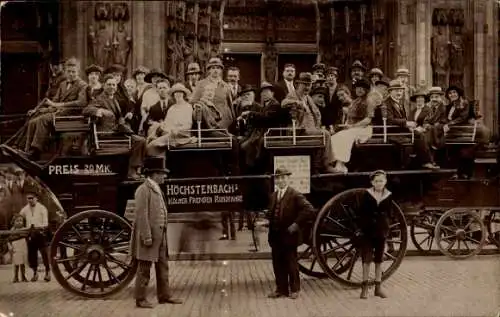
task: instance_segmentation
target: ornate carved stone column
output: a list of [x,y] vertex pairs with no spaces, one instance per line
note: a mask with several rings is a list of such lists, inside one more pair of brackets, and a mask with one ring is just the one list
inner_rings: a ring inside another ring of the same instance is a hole
[[[414,29],[415,20],[416,2],[413,0],[402,0],[398,2],[398,19],[397,54],[397,67],[405,67],[409,69],[411,74],[410,77],[410,84],[415,86],[415,77],[416,71],[415,62],[416,58],[415,35],[415,27]],[[391,77],[395,74],[386,74]]]
[[486,7],[483,0],[474,1],[474,10],[473,8],[474,16],[474,59],[475,63],[474,72],[474,98],[480,101],[481,112],[486,115],[485,108],[485,79],[484,75],[487,64],[486,64],[484,51],[485,39],[484,28],[486,21]]
[[497,45],[498,41],[496,23],[497,25],[497,15],[498,13],[495,1],[491,0],[484,0],[485,19],[483,27],[484,37],[484,50],[485,66],[483,75],[485,88],[483,99],[483,109],[485,124],[491,128],[495,128],[498,131],[498,66]]
[[431,0],[421,0],[417,3],[415,31],[416,29],[416,69],[415,80],[416,84],[424,87],[428,87],[432,85],[432,74],[430,64],[430,47],[428,43],[431,37],[430,30],[431,27],[430,22],[430,17],[432,16],[430,4]]

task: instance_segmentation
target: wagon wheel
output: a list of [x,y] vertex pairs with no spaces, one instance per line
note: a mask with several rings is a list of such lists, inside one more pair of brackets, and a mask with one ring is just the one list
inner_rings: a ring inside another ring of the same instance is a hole
[[500,210],[491,210],[485,222],[485,226],[486,224],[490,241],[493,243],[500,249]]
[[101,210],[89,210],[77,214],[69,218],[56,232],[51,244],[51,261],[53,274],[58,282],[66,289],[76,294],[90,298],[101,298],[115,294],[127,286],[134,277],[137,266],[135,261],[128,254],[130,241],[132,234],[132,227],[126,220],[113,213]]
[[[358,188],[348,190],[336,195],[323,206],[316,219],[313,230],[313,250],[323,271],[330,277],[346,285],[353,286],[360,286],[362,282],[362,265],[360,255],[356,248],[357,242],[355,235],[355,219],[359,213],[360,199],[366,190]],[[395,202],[393,208],[393,216],[390,222],[390,230],[387,241],[394,250],[384,252],[384,258],[382,279],[385,280],[395,272],[401,263],[407,249],[407,227],[403,212]],[[327,248],[323,249],[319,246],[326,243]]]
[[[315,254],[312,246],[307,245],[304,251],[299,254],[298,263],[299,267],[299,271],[306,275],[313,277],[323,279],[329,276],[323,271],[319,262]],[[339,266],[335,270],[337,274],[341,274],[347,271],[350,267],[351,261],[347,261]],[[324,252],[331,248],[335,246],[332,244],[338,245],[338,243],[334,243],[334,241],[327,241],[321,244],[320,249]]]
[[485,226],[480,216],[478,211],[461,208],[453,208],[444,213],[439,220],[436,226],[435,235],[438,248],[443,254],[456,259],[464,259],[478,254],[484,245],[486,240],[486,231]]
[[435,229],[439,216],[435,211],[425,211],[420,215],[414,218],[411,224],[410,229],[410,236],[413,244],[420,253],[424,254],[429,253],[436,244],[434,235]]

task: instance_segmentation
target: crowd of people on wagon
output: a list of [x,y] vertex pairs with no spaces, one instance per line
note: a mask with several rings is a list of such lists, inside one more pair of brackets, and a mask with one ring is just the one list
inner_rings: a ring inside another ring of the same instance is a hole
[[[191,132],[197,124],[204,129],[211,129],[213,136],[228,135],[235,138],[235,148],[246,167],[256,165],[262,153],[264,132],[269,128],[290,126],[294,122],[298,133],[306,135],[322,135],[326,141],[322,150],[313,156],[313,168],[325,173],[346,173],[353,145],[372,139],[374,126],[387,125],[394,133],[387,141],[404,144],[403,133],[413,134],[415,153],[423,168],[438,169],[432,153],[444,145],[446,136],[452,127],[468,125],[477,118],[477,111],[466,98],[462,87],[450,86],[444,91],[439,87],[432,87],[425,91],[409,85],[410,72],[404,68],[398,68],[391,81],[380,68],[367,69],[359,60],[350,66],[350,81],[339,83],[339,70],[320,63],[313,65],[311,72],[303,72],[297,75],[294,64],[285,64],[279,82],[264,81],[259,88],[239,83],[244,82],[237,67],[228,67],[225,81],[223,75],[225,67],[221,59],[214,57],[209,60],[204,73],[197,62],[189,64],[184,80],[178,80],[158,69],[150,70],[142,66],[133,70],[131,78],[125,78],[126,68],[117,64],[104,69],[97,65],[90,65],[85,70],[86,79],[80,76],[80,62],[74,58],[69,58],[54,76],[45,98],[36,108],[27,112],[30,118],[16,139],[17,146],[36,160],[47,147],[53,133],[53,116],[82,115],[95,120],[98,131],[115,132],[130,136],[132,140],[129,177],[138,177],[144,157],[164,155],[169,148],[197,142],[197,135]],[[488,142],[488,132],[481,125],[476,140]]]

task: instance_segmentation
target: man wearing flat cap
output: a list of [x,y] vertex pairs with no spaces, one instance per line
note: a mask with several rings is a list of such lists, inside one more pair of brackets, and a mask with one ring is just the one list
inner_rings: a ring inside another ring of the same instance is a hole
[[355,60],[351,66],[350,71],[350,75],[351,81],[347,83],[346,84],[349,89],[350,89],[351,95],[355,95],[354,88],[354,84],[359,80],[363,79],[365,76],[366,70],[367,70],[360,60]]
[[296,121],[296,128],[298,133],[307,135],[322,136],[325,141],[325,146],[313,155],[313,169],[320,172],[331,173],[335,172],[332,165],[333,159],[329,132],[321,128],[321,114],[317,106],[309,95],[312,87],[312,73],[300,73],[297,83],[297,87],[295,91],[289,94],[281,103],[282,107],[288,110],[292,119]]
[[194,62],[193,63],[189,63],[188,66],[186,73],[186,77],[187,77],[185,86],[190,92],[191,93],[193,92],[196,86],[196,85],[200,79],[202,72],[200,67],[198,63]]
[[296,69],[294,64],[289,63],[284,65],[283,74],[282,72],[283,78],[274,84],[275,90],[275,97],[277,101],[281,103],[284,98],[289,94],[295,91],[295,82],[294,82],[296,74]]
[[407,68],[403,67],[402,67],[398,69],[397,70],[395,74],[396,79],[399,80],[404,88],[403,100],[403,104],[405,108],[406,113],[409,114],[411,110],[411,103],[410,99],[412,95],[416,92],[416,88],[413,86],[409,85],[409,82],[410,72]]
[[315,63],[312,68],[312,72],[313,76],[317,79],[325,79],[326,65],[322,63]]
[[277,190],[272,194],[266,216],[269,221],[269,230],[268,241],[272,250],[272,262],[276,285],[276,290],[269,295],[270,298],[279,298],[288,296],[293,299],[298,299],[300,288],[300,279],[297,260],[297,247],[302,244],[304,236],[304,232],[307,222],[313,217],[315,212],[314,208],[301,193],[290,186],[290,177],[292,173],[284,167],[280,167],[275,170],[274,179]]
[[167,234],[167,213],[168,215],[166,199],[161,188],[168,171],[165,166],[165,157],[148,157],[144,162],[143,169],[146,179],[137,189],[135,193],[135,217],[130,248],[132,257],[138,261],[138,269],[136,274],[135,289],[135,293],[136,306],[140,308],[153,308],[153,306],[147,299],[147,288],[149,283],[151,266],[154,264],[155,268],[157,296],[159,304],[181,304],[181,301],[173,298],[169,285],[168,251]]

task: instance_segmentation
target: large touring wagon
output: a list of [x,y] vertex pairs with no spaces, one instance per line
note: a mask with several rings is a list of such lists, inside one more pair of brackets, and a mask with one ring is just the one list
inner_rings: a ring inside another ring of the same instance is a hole
[[[263,142],[268,162],[265,172],[251,175],[240,174],[234,164],[228,164],[233,146],[231,136],[222,130],[215,139],[199,128],[192,132],[198,135],[198,143],[169,149],[168,163],[172,173],[164,188],[170,212],[203,211],[237,211],[243,209],[247,200],[258,200],[264,206],[273,186],[271,174],[276,165],[285,165],[294,172],[293,186],[305,193],[318,211],[315,218],[311,219],[301,259],[301,272],[312,276],[332,278],[346,285],[357,286],[361,284],[359,271],[360,263],[353,223],[357,215],[358,199],[363,187],[368,186],[368,175],[371,169],[382,168],[388,170],[389,186],[397,198],[383,267],[383,280],[387,278],[397,270],[406,252],[408,240],[407,221],[413,223],[412,228],[427,226],[426,217],[430,206],[436,210],[446,211],[437,223],[431,223],[440,242],[448,244],[445,254],[462,257],[476,254],[486,239],[483,219],[471,210],[486,209],[492,214],[498,210],[498,179],[490,178],[489,184],[483,181],[481,185],[473,180],[449,181],[457,171],[452,162],[449,169],[427,170],[412,168],[411,157],[412,134],[408,135],[408,144],[396,146],[388,143],[391,127],[379,126],[372,141],[356,147],[353,162],[365,162],[347,174],[319,174],[311,170],[311,153],[324,146],[325,139],[321,136],[300,137],[293,128],[268,129]],[[45,163],[30,161],[19,151],[7,145],[0,145],[2,154],[22,168],[49,190],[67,217],[56,229],[50,247],[52,270],[57,281],[67,290],[86,297],[99,298],[117,293],[132,281],[137,266],[128,255],[132,226],[125,216],[126,203],[131,198],[140,181],[127,179],[128,152],[117,153],[116,149],[129,149],[130,139],[95,133],[91,126],[89,136],[94,147],[87,155],[56,155]],[[466,200],[447,201],[441,197],[446,186],[462,190],[473,189],[482,192],[487,188],[492,199],[482,205]],[[427,204],[413,212],[408,207],[422,201]],[[3,234],[10,240],[28,231]],[[458,240],[471,242],[466,249],[461,249],[460,243],[451,243]],[[470,146],[474,137],[463,142],[465,146]],[[61,128],[60,133],[68,132]]]

